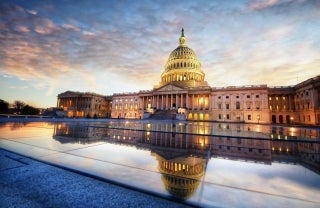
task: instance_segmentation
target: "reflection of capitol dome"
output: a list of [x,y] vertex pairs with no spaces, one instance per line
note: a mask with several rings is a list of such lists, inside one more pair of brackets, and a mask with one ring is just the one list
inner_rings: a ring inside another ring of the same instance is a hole
[[198,187],[200,183],[200,181],[204,174],[206,162],[206,160],[202,158],[192,157],[175,157],[172,159],[166,159],[158,154],[155,153],[159,166],[158,165],[159,171],[162,175],[162,181],[167,191],[173,196],[180,199],[186,199],[190,197],[194,194]]
[[205,75],[201,68],[201,63],[199,62],[195,53],[192,49],[188,47],[186,43],[186,39],[184,35],[184,31],[182,28],[182,33],[179,39],[179,45],[176,49],[172,51],[169,57],[165,66],[165,71],[162,73],[160,86],[167,85],[165,84],[171,83],[183,87],[189,87],[208,86],[204,79]]

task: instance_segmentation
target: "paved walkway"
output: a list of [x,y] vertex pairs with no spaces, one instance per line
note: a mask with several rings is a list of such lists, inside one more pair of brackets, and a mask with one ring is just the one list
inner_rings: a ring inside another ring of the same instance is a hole
[[0,150],[0,207],[90,207],[179,207],[186,207],[186,205],[122,187],[69,171],[56,167],[1,149]]

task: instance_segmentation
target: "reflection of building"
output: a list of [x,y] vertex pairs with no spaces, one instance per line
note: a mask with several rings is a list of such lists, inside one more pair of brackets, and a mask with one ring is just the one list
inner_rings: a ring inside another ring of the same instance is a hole
[[[113,94],[112,98],[109,100],[104,97],[95,94],[67,92],[58,95],[58,102],[57,107],[67,109],[69,117],[83,117],[90,116],[120,118],[147,118],[149,117],[170,119],[175,118],[182,120],[204,120],[234,122],[257,123],[283,123],[320,124],[320,76],[315,77],[305,81],[295,86],[285,87],[267,87],[267,85],[247,86],[236,87],[232,86],[221,88],[210,87],[205,80],[205,74],[197,57],[194,51],[187,46],[186,38],[183,29],[179,41],[179,46],[171,52],[164,68],[159,84],[155,86],[153,90],[130,93]],[[112,104],[112,108],[108,104]]]
[[206,158],[197,157],[189,155],[182,155],[184,156],[178,155],[172,157],[170,153],[168,154],[165,152],[154,150],[153,154],[158,161],[159,171],[162,175],[162,180],[164,185],[166,189],[171,195],[180,199],[186,199],[190,197],[194,194],[197,189],[204,174],[207,161]]
[[102,95],[100,95],[93,93],[83,93],[77,92],[67,91],[58,95],[57,107],[61,108],[67,112],[67,117],[91,117],[89,118],[98,117],[96,118],[105,117],[110,117],[111,111],[111,104],[112,100],[111,97],[107,97]]
[[58,141],[62,143],[77,143],[84,144],[93,143],[101,141],[107,137],[107,132],[104,128],[100,128],[89,126],[68,125],[69,124],[63,123],[61,124],[57,124],[54,129],[54,133],[53,138]]
[[[270,135],[257,132],[250,132],[261,125],[243,124],[218,124],[213,127],[214,131],[205,125],[196,125],[160,123],[120,122],[109,122],[105,128],[90,126],[83,126],[67,124],[56,124],[53,138],[63,143],[81,143],[83,144],[102,141],[115,144],[122,145],[133,146],[139,149],[149,150],[158,162],[158,169],[162,176],[163,183],[167,191],[173,196],[181,199],[185,199],[192,196],[201,185],[201,180],[203,179],[208,161],[213,157],[220,157],[228,159],[270,164],[274,161],[298,163],[316,171],[320,173],[320,143],[317,139],[319,135],[309,135],[317,132],[303,132],[299,131],[291,132],[292,128],[284,127],[274,128]],[[299,141],[300,135],[307,136],[307,140]]]

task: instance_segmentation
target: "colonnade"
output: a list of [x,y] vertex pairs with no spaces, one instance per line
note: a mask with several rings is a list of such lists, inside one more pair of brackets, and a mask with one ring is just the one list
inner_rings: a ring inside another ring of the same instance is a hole
[[179,93],[175,94],[168,94],[150,95],[142,96],[141,99],[141,106],[143,106],[143,109],[152,108],[164,110],[169,110],[173,109],[184,108],[192,110],[209,110],[210,106],[209,98],[209,94],[192,94],[182,93]]

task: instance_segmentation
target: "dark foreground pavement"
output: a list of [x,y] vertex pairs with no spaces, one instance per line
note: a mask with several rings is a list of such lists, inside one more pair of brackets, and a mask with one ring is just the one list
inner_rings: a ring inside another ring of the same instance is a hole
[[186,205],[155,196],[122,187],[79,174],[43,163],[5,150],[0,148],[0,207],[78,207],[154,207],[186,207]]

